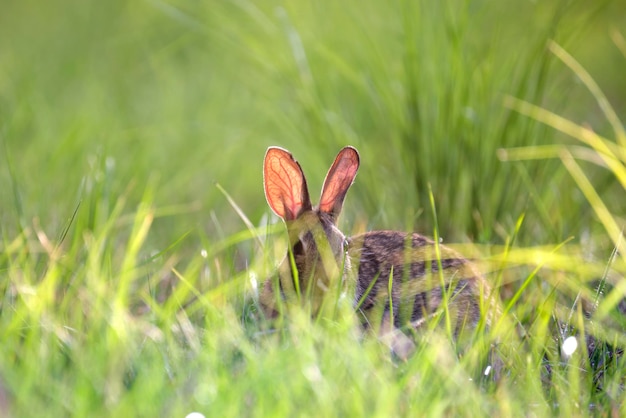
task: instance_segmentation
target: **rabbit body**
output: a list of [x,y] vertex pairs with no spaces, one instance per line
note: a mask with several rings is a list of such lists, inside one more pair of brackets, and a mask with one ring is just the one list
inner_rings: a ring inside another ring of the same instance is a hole
[[482,277],[473,264],[452,250],[416,233],[410,233],[395,231],[372,231],[351,238],[348,251],[349,257],[358,268],[354,299],[367,324],[381,320],[383,325],[388,322],[387,328],[419,327],[432,314],[440,310],[443,301],[447,299],[447,307],[456,333],[466,326],[474,327],[481,318],[480,297],[489,291]]
[[489,287],[474,265],[453,250],[418,234],[396,231],[373,231],[347,238],[337,227],[337,218],[341,210],[345,196],[355,177],[359,166],[359,154],[353,147],[346,147],[339,152],[325,179],[319,206],[311,205],[305,178],[300,166],[288,151],[277,147],[270,147],[266,154],[264,166],[264,184],[266,197],[271,208],[285,221],[289,237],[290,251],[278,268],[278,280],[267,279],[259,298],[265,314],[271,318],[277,315],[277,291],[283,300],[291,300],[294,295],[305,295],[315,315],[329,292],[346,286],[354,291],[353,303],[360,315],[365,328],[373,327],[386,331],[408,327],[418,328],[430,316],[446,308],[456,333],[464,327],[474,327],[481,319],[481,300],[489,295]]

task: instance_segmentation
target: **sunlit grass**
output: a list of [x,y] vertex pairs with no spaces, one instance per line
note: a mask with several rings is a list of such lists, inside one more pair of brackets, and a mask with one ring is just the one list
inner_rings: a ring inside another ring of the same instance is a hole
[[[537,416],[626,415],[625,313],[624,189],[626,185],[626,140],[619,107],[569,51],[572,39],[583,39],[577,27],[594,21],[594,10],[561,9],[550,1],[509,12],[510,3],[402,2],[383,7],[376,1],[314,3],[284,2],[110,2],[7,2],[0,24],[0,416],[185,416],[194,410],[208,416]],[[361,333],[349,294],[338,299],[332,314],[313,321],[304,309],[290,308],[278,322],[270,323],[259,314],[258,290],[286,253],[286,228],[268,213],[261,191],[261,155],[268,145],[289,145],[310,175],[310,190],[317,190],[332,155],[346,143],[358,147],[363,159],[360,173],[347,199],[341,225],[346,233],[374,228],[412,229],[436,237],[476,262],[502,298],[502,316],[470,337],[471,345],[458,344],[434,326],[414,335],[417,351],[405,361],[394,356],[381,335]],[[562,73],[573,74],[587,90],[594,127],[568,114],[568,92],[558,92]],[[618,29],[607,34],[626,58],[626,42]]]
[[[591,127],[582,126],[535,105],[509,97],[506,101],[507,105],[520,112],[536,119],[578,140],[585,147],[563,145],[555,146],[550,149],[531,147],[516,149],[502,150],[500,154],[502,158],[510,160],[555,158],[559,158],[587,200],[611,240],[615,250],[608,263],[607,271],[614,270],[618,274],[623,273],[626,254],[622,249],[624,245],[624,219],[619,217],[607,206],[578,161],[590,162],[610,172],[621,186],[622,196],[626,190],[626,142],[623,124],[601,90],[590,75],[565,51],[552,41],[549,48],[560,59],[580,78],[596,100],[613,129],[615,140],[605,138],[595,133]],[[623,283],[617,281],[614,291],[606,296],[597,314],[602,317],[615,308],[624,297],[626,288]],[[596,276],[607,280],[606,274]]]
[[[590,163],[609,171],[621,187],[621,191],[617,193],[623,197],[626,190],[626,150],[623,124],[601,90],[593,79],[577,61],[557,44],[551,41],[550,50],[573,71],[589,90],[612,128],[615,139],[611,140],[596,134],[589,126],[582,126],[542,108],[508,96],[505,103],[510,107],[558,130],[579,141],[582,145],[558,145],[550,147],[531,147],[502,150],[499,155],[505,160],[519,160],[556,158],[560,160],[591,206],[614,247],[614,252],[603,262],[594,263],[588,254],[579,254],[580,258],[569,256],[563,257],[564,264],[557,271],[565,273],[565,280],[576,276],[578,280],[558,286],[577,298],[568,313],[565,307],[553,310],[561,334],[559,339],[563,355],[571,366],[566,368],[570,393],[580,393],[582,384],[593,382],[606,396],[603,411],[620,414],[624,411],[623,393],[624,381],[620,374],[624,364],[622,353],[625,342],[623,338],[626,289],[623,278],[626,271],[626,257],[624,251],[624,219],[614,214],[624,208],[619,203],[612,211],[598,192],[583,167],[584,163]],[[573,337],[567,335],[575,330],[586,345],[573,356],[570,351]],[[598,394],[590,393],[581,402],[592,406],[592,412],[598,405]],[[621,36],[615,31],[613,37],[618,47]],[[560,410],[568,414],[573,412],[564,405]],[[615,377],[613,383],[606,375]]]

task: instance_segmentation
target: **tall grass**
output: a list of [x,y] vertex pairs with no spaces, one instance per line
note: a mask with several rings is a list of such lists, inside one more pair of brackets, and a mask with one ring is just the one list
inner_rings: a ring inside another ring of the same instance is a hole
[[[624,314],[624,182],[623,84],[609,65],[598,77],[573,57],[602,49],[585,47],[587,39],[614,41],[599,57],[614,66],[610,51],[625,51],[622,32],[604,32],[605,23],[624,15],[618,2],[544,2],[536,5],[507,2],[322,2],[156,2],[6,2],[0,15],[0,363],[0,416],[183,416],[197,410],[206,416],[489,415],[625,415]],[[417,334],[417,352],[405,361],[394,358],[381,340],[359,334],[348,298],[338,300],[340,315],[315,322],[296,309],[273,327],[258,315],[257,291],[286,251],[284,228],[268,215],[261,189],[261,158],[267,145],[284,145],[299,157],[315,191],[333,155],[347,142],[358,147],[363,158],[361,172],[346,201],[342,226],[347,233],[366,228],[410,228],[447,241],[482,243],[461,248],[478,261],[503,297],[504,320],[475,337],[475,345],[463,349],[437,332]],[[496,353],[504,362],[497,381],[487,356]],[[562,348],[571,335],[579,347],[571,354]]]

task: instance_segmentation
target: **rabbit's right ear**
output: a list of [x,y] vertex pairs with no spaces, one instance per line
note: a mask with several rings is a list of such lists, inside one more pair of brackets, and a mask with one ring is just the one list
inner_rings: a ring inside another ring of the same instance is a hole
[[336,220],[341,210],[346,193],[356,177],[360,162],[360,158],[356,149],[350,146],[346,146],[340,151],[328,172],[323,185],[319,207],[320,211],[330,214]]
[[263,177],[265,194],[268,204],[277,215],[286,221],[294,220],[304,211],[312,208],[305,177],[299,164],[287,150],[277,147],[269,147],[266,153],[264,161]]

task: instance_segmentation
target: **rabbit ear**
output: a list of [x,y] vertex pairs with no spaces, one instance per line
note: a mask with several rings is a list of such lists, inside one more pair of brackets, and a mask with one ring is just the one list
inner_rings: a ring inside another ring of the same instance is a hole
[[357,150],[351,146],[347,146],[340,151],[328,172],[322,189],[322,193],[319,206],[320,211],[329,213],[335,220],[341,211],[345,196],[349,188],[353,182],[360,164],[360,159]]
[[265,196],[269,205],[278,216],[287,221],[294,220],[305,210],[310,210],[312,206],[309,195],[305,178],[301,168],[299,164],[288,151],[278,147],[270,147],[266,152],[263,171]]

